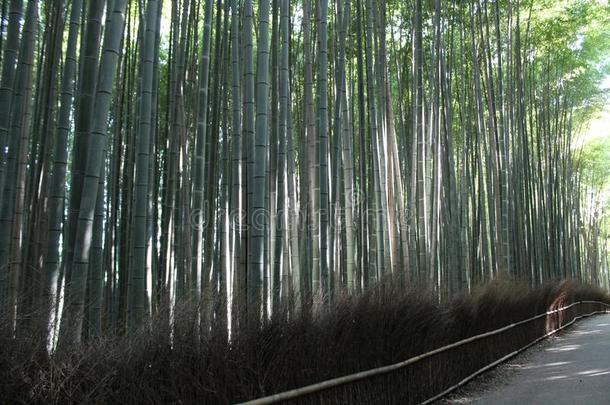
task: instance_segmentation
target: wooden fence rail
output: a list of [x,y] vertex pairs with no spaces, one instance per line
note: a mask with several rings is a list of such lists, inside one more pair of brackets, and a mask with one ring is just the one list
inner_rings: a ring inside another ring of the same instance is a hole
[[[309,404],[374,404],[378,403],[427,404],[439,399],[484,372],[507,360],[538,342],[573,324],[577,319],[609,311],[610,305],[597,301],[579,301],[491,331],[472,336],[400,362],[324,381],[299,388],[248,401],[242,404],[259,405],[282,403]],[[459,378],[451,370],[458,366],[463,372]],[[439,391],[438,387],[444,387]]]

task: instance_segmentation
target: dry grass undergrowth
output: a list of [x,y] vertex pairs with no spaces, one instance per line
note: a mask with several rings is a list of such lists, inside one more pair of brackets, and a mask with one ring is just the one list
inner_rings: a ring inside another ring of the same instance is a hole
[[[170,344],[168,327],[162,322],[154,322],[152,330],[129,336],[107,336],[49,356],[44,354],[44,342],[34,337],[12,339],[0,338],[0,398],[2,403],[233,403],[400,361],[454,341],[515,322],[546,311],[551,307],[585,299],[609,301],[605,291],[569,282],[548,284],[533,290],[514,282],[496,281],[456,298],[443,307],[424,289],[397,288],[398,283],[388,279],[358,298],[342,297],[328,313],[314,317],[303,315],[291,320],[275,319],[265,324],[260,331],[238,334],[229,345],[218,332],[204,341],[196,338],[187,316],[183,316]],[[393,400],[414,403],[435,394],[473,371],[544,333],[544,322],[508,333],[500,339],[479,342],[436,358],[379,382],[385,391],[396,391]],[[373,399],[383,395],[371,392]],[[357,392],[352,398],[365,398]]]

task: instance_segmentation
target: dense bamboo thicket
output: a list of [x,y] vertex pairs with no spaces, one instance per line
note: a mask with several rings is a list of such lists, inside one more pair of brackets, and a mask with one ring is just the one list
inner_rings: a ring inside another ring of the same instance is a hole
[[506,273],[535,287],[550,279],[567,278],[603,286],[609,285],[604,215],[573,137],[606,99],[598,85],[608,70],[610,7],[602,0],[401,0],[145,0],[2,0],[0,103],[0,299],[6,335],[49,335],[49,347],[74,344],[113,331],[134,331],[157,322],[173,325],[183,303],[196,302],[199,334],[229,337],[248,327],[258,328],[272,318],[322,311],[346,294],[361,294],[386,276],[403,285],[429,285],[438,301]]

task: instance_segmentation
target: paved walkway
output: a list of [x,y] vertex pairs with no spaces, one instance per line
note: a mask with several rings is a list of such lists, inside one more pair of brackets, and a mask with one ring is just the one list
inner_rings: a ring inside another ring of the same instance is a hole
[[466,398],[456,399],[450,403],[472,403],[490,405],[564,404],[569,405],[610,405],[610,315],[598,315],[578,321],[575,326],[570,327],[564,335],[554,338],[540,349],[532,351],[522,359],[518,359],[506,366],[516,370],[504,380],[500,377],[493,388],[486,392],[466,394]]

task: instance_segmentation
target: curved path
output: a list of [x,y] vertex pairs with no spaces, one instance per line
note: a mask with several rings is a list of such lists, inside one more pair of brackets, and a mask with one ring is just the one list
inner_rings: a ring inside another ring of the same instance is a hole
[[[540,348],[531,351],[525,356],[519,357],[504,367],[514,369],[505,380],[500,377],[494,380],[495,387],[485,392],[463,394],[462,398],[453,398],[449,403],[471,403],[490,405],[537,404],[559,404],[572,405],[579,404],[594,405],[601,404],[606,405],[610,404],[610,315],[606,314],[580,320],[561,336],[553,338]],[[503,370],[499,370],[500,376]]]

